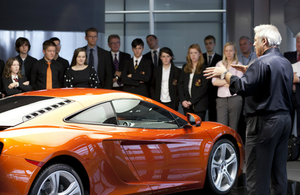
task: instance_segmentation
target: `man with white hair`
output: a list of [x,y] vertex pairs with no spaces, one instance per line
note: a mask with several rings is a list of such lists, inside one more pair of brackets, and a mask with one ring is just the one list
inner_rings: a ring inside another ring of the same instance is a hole
[[241,78],[232,74],[222,67],[212,67],[208,68],[204,71],[206,78],[220,77],[230,84],[230,92],[245,96],[245,113],[247,117],[246,142],[245,146],[246,158],[246,177],[248,194],[259,194],[264,195],[269,194],[271,185],[271,194],[278,194],[282,195],[287,193],[287,172],[286,168],[288,139],[291,129],[291,118],[289,113],[292,108],[291,100],[292,96],[293,72],[291,64],[280,52],[278,48],[281,42],[281,36],[277,28],[272,25],[262,25],[254,27],[255,35],[255,39],[254,46],[258,57],[254,63],[250,66],[236,65],[231,66],[245,73]]

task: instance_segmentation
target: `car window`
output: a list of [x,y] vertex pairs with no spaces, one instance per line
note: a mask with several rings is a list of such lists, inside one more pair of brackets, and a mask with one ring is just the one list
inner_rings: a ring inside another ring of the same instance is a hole
[[67,118],[66,121],[79,123],[94,124],[117,124],[116,116],[115,115],[110,102],[105,102],[107,103],[100,104],[87,109],[80,112],[72,116]]
[[147,102],[139,100],[129,99],[122,99],[118,100],[113,100],[112,103],[115,110],[120,125],[123,126],[142,128],[168,128],[166,129],[174,128],[178,128],[178,124],[176,122],[174,118],[170,113],[170,112],[154,104]]

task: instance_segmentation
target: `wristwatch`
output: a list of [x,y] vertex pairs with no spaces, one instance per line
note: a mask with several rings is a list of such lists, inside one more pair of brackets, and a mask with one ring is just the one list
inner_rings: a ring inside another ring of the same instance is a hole
[[228,70],[224,72],[223,72],[220,77],[220,79],[225,79],[225,76],[228,71]]

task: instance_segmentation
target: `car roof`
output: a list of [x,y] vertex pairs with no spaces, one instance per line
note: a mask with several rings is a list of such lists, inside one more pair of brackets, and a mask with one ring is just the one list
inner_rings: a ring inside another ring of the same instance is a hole
[[129,93],[115,90],[104,89],[86,88],[59,88],[57,89],[53,89],[43,90],[28,92],[16,95],[17,96],[41,96],[50,97],[63,98],[78,102],[85,106],[91,105],[98,102],[106,101],[114,99],[118,99],[118,97],[123,98],[130,98],[141,99],[146,100],[152,102],[152,100],[148,98],[134,94]]

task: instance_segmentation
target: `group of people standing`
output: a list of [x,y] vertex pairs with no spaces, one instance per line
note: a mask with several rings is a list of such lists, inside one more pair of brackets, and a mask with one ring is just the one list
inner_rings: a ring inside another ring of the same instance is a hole
[[[108,37],[108,45],[111,50],[107,51],[97,46],[98,32],[97,28],[90,28],[85,31],[85,38],[87,45],[74,51],[73,57],[70,66],[68,61],[59,55],[61,47],[60,40],[56,37],[46,40],[43,44],[43,49],[44,57],[38,60],[27,54],[31,46],[29,40],[23,37],[18,38],[15,44],[15,48],[19,55],[14,58],[8,59],[3,72],[2,83],[2,96],[8,96],[22,92],[36,90],[66,87],[80,87],[113,89],[125,91],[149,97],[171,108],[178,110],[180,101],[185,114],[191,112],[195,113],[205,120],[206,111],[209,110],[209,120],[220,122],[237,130],[239,118],[242,108],[242,99],[238,94],[230,95],[228,85],[223,80],[216,78],[208,80],[203,76],[203,72],[207,67],[216,66],[225,66],[230,72],[241,77],[242,73],[230,67],[231,64],[241,64],[237,56],[237,50],[235,44],[231,42],[225,44],[223,51],[223,57],[215,52],[216,40],[212,35],[205,37],[204,41],[207,52],[203,53],[198,44],[192,44],[188,49],[186,58],[186,62],[181,69],[175,66],[173,62],[174,56],[173,51],[167,47],[160,48],[158,44],[158,38],[154,35],[149,35],[146,37],[147,43],[151,51],[143,55],[144,43],[142,39],[138,38],[132,41],[132,50],[134,55],[132,59],[130,54],[120,51],[120,36],[113,34]],[[250,62],[250,58],[255,59],[256,55],[251,50],[251,40],[247,37],[241,37],[240,44],[242,55],[241,59],[245,64]],[[2,67],[0,63],[0,72]]]

